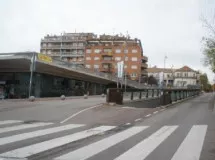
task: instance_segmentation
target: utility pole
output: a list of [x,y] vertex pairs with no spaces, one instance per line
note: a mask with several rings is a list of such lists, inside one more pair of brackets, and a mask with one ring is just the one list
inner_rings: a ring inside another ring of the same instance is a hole
[[31,96],[32,88],[33,74],[34,69],[35,71],[35,60],[36,56],[35,58],[36,54],[34,52],[33,55],[31,59],[30,69],[31,73],[30,76],[29,89],[29,98]]
[[62,61],[62,45],[63,37],[63,33],[61,33],[61,39],[60,52],[60,58]]
[[164,59],[164,63],[163,76],[163,89],[164,87],[164,75],[166,63],[167,56],[165,56]]

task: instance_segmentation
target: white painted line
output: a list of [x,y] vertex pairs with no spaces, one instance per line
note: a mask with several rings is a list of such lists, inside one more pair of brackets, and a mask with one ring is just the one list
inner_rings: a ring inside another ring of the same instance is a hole
[[137,119],[136,118],[135,122],[140,121],[143,119],[141,118]]
[[180,146],[174,155],[172,159],[173,160],[184,160],[182,159],[191,160],[199,160],[203,144],[207,129],[207,125],[195,125],[197,126],[193,126],[184,140],[181,144]]
[[10,124],[14,124],[23,122],[24,121],[12,120],[7,120],[3,121],[0,121],[0,125]]
[[155,111],[155,112],[152,113],[154,114],[159,113],[157,112],[159,111]]
[[132,123],[127,123],[124,125],[130,125]]
[[11,131],[15,131],[19,130],[32,128],[37,127],[45,126],[53,124],[54,123],[34,123],[32,124],[24,124],[16,126],[2,128],[0,129],[0,133],[10,132]]
[[7,137],[0,138],[0,145],[3,145],[19,141],[28,139],[37,137],[50,134],[59,132],[68,130],[84,126],[85,125],[79,124],[70,124],[68,125],[61,126],[45,129],[39,130],[32,132],[20,134]]
[[163,127],[153,134],[136,145],[115,159],[116,160],[132,160],[130,159],[139,160],[143,160],[155,149],[170,135],[176,130],[178,126],[165,126]]
[[128,109],[136,109],[133,107],[123,107],[121,108]]
[[148,117],[152,115],[150,114],[149,114],[144,117]]
[[162,109],[159,111],[164,111],[166,109]]
[[87,108],[86,108],[74,114],[73,114],[67,118],[60,122],[60,123],[64,123],[74,117],[80,114],[81,113],[94,108],[102,106],[103,105],[98,105],[94,106],[91,107]]
[[124,140],[125,140],[130,137],[148,128],[148,126],[145,126],[141,127],[133,127],[121,132],[94,143],[81,148],[66,154],[56,158],[56,160],[81,160],[79,159],[83,160],[87,159],[109,148]]
[[78,140],[89,137],[95,135],[97,135],[104,132],[112,129],[116,127],[114,126],[102,126],[98,127],[87,130],[73,134],[57,138],[42,142],[28,146],[20,148],[10,151],[0,154],[0,157],[8,157],[8,158],[12,157],[16,157],[17,159],[22,158],[26,158],[35,154],[41,153],[42,152],[47,151],[54,148],[71,143]]

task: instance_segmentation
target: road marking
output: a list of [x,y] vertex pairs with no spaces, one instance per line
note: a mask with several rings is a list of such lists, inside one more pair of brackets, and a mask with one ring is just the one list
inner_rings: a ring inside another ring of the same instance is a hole
[[116,127],[114,126],[101,126],[99,127],[98,127],[87,130],[73,134],[57,138],[42,142],[28,146],[20,148],[7,152],[0,154],[0,157],[8,157],[8,158],[12,157],[16,157],[17,159],[22,158],[26,158],[35,154],[36,154],[53,149],[57,147],[71,143],[75,141],[79,140],[95,135],[97,135],[104,132],[112,129]]
[[133,107],[123,107],[121,108],[128,109],[136,109]]
[[83,160],[87,159],[109,148],[126,139],[148,128],[148,126],[145,126],[141,127],[133,127],[121,132],[94,143],[81,148],[66,154],[56,158],[56,160],[81,160],[79,159]]
[[153,134],[136,145],[115,159],[116,160],[129,160],[133,159],[138,160],[143,160],[156,148],[170,135],[176,130],[178,126],[165,126],[163,127]]
[[154,114],[159,113],[157,112],[159,111],[155,111],[155,112],[152,113]]
[[196,125],[192,127],[188,134],[185,138],[176,152],[173,157],[172,160],[184,160],[182,159],[191,160],[199,160],[201,152],[203,145],[203,144],[207,129],[207,125]]
[[19,130],[32,128],[37,127],[45,126],[53,124],[54,123],[34,123],[32,124],[24,124],[16,126],[2,128],[0,129],[0,133],[10,132],[11,131],[15,131]]
[[148,117],[152,115],[150,114],[149,114],[144,117]]
[[140,121],[143,119],[141,118],[137,119],[136,118],[135,122]]
[[94,106],[87,108],[86,108],[74,114],[73,114],[67,118],[60,122],[60,123],[64,123],[74,117],[80,114],[81,113],[94,108],[102,106],[101,104],[99,105]]
[[0,121],[0,125],[10,124],[14,124],[23,122],[24,121],[12,120],[7,120],[3,121]]
[[130,125],[132,123],[127,123],[124,125]]
[[166,109],[162,109],[159,111],[164,111]]
[[3,145],[19,141],[28,139],[33,138],[40,136],[46,135],[59,132],[72,129],[84,126],[85,125],[79,124],[70,124],[68,125],[67,125],[56,127],[40,130],[39,130],[32,132],[20,134],[7,137],[0,138],[0,145]]

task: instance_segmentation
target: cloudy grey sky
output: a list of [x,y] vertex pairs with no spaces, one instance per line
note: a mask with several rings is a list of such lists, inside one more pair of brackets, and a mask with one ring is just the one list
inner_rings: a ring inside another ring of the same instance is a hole
[[40,39],[47,34],[59,34],[63,32],[92,32],[99,34],[107,33],[105,34],[121,33],[126,34],[127,30],[131,37],[140,38],[143,44],[144,54],[149,57],[149,65],[154,66],[163,67],[163,60],[165,55],[168,57],[166,67],[181,67],[187,65],[194,69],[199,70],[208,74],[211,82],[214,76],[207,68],[202,65],[202,47],[201,38],[206,34],[206,30],[202,25],[200,18],[202,16],[209,18],[213,16],[215,8],[215,0],[0,0],[0,18],[1,22],[0,29],[0,52],[33,51],[39,51],[40,47]]

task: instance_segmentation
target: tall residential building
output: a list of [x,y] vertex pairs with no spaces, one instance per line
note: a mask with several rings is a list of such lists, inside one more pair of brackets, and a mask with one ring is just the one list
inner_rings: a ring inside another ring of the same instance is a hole
[[40,52],[44,54],[46,54],[52,57],[66,61],[71,62],[71,63],[84,66],[85,49],[86,45],[86,41],[89,39],[93,39],[95,35],[92,33],[64,33],[60,35],[48,35],[44,37],[41,41],[41,47]]
[[148,59],[147,57],[143,55],[143,49],[142,51],[141,41],[138,39],[131,39],[128,35],[127,37],[120,35],[122,36],[116,35],[115,36],[109,35],[101,35],[99,36],[87,41],[85,56],[85,67],[90,69],[95,70],[102,72],[113,73],[111,74],[116,75],[117,71],[117,62],[124,61],[124,72],[127,77],[132,80],[140,80],[141,77],[147,75],[146,68],[147,70],[147,64]]

